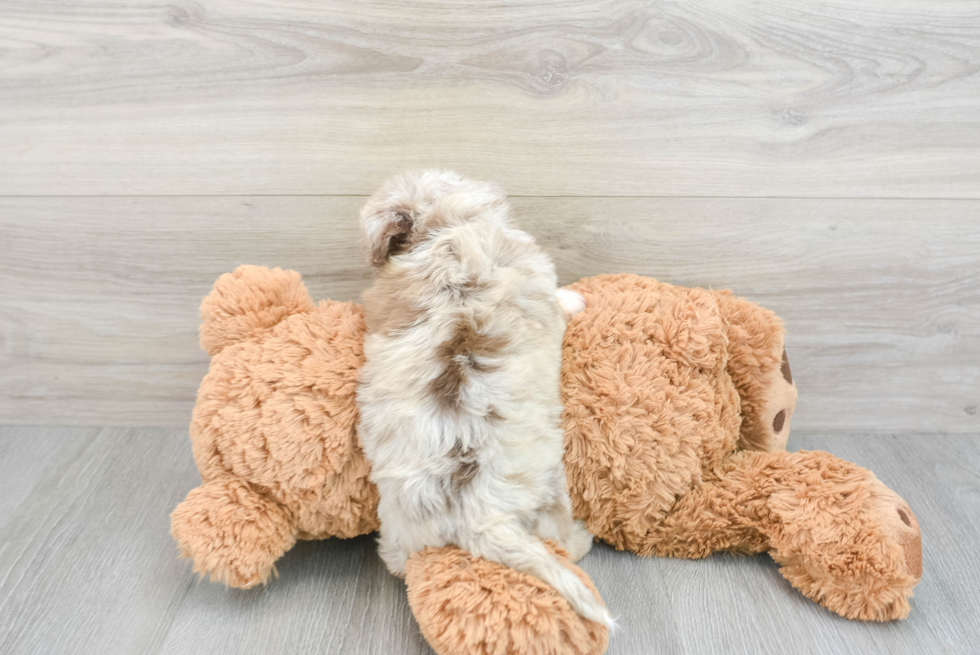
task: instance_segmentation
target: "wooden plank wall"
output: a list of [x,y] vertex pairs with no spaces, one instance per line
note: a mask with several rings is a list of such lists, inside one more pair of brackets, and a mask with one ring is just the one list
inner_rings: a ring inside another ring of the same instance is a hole
[[437,164],[500,181],[511,193],[523,195],[977,197],[980,169],[980,4],[948,0],[833,0],[816,4],[775,1],[627,2],[587,0],[536,3],[501,0],[324,2],[320,0],[212,0],[159,3],[146,0],[4,0],[0,5],[0,36],[5,43],[0,102],[0,192],[7,194],[366,194],[393,169]]
[[604,272],[637,272],[680,284],[729,287],[776,310],[787,322],[793,369],[802,392],[793,430],[980,433],[980,4],[924,0],[807,3],[702,1],[652,3],[573,0],[559,3],[212,0],[160,4],[141,0],[0,0],[0,423],[141,426],[185,426],[206,360],[196,345],[197,305],[217,275],[247,262],[303,271],[314,296],[354,300],[368,282],[357,252],[356,214],[365,194],[400,167],[441,166],[504,184],[519,220],[553,254],[563,282]]

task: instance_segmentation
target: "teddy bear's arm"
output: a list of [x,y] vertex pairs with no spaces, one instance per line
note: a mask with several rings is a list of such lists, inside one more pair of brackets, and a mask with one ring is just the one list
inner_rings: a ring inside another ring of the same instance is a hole
[[699,559],[717,551],[750,553],[768,550],[785,577],[806,596],[846,618],[881,621],[904,618],[909,610],[908,599],[921,575],[921,541],[918,523],[908,505],[869,471],[824,452],[764,452],[739,452],[727,459],[718,474],[682,497],[665,519],[655,547],[655,554]]
[[236,588],[247,588],[266,581],[275,570],[274,563],[296,542],[296,531],[289,518],[288,511],[277,503],[253,491],[248,483],[232,478],[218,478],[205,483],[191,491],[186,498],[171,514],[171,532],[178,545],[182,556],[194,560],[194,572]]

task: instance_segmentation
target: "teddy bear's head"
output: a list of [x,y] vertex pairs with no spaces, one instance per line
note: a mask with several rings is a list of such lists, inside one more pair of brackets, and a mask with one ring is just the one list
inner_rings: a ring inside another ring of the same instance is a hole
[[204,480],[230,478],[246,482],[253,490],[284,505],[300,538],[350,537],[376,530],[377,489],[367,480],[368,467],[356,437],[355,391],[357,376],[362,364],[363,316],[356,304],[326,301],[314,306],[298,272],[258,267],[243,267],[220,278],[202,304],[201,346],[212,356],[209,372],[201,384],[190,430],[196,462]]

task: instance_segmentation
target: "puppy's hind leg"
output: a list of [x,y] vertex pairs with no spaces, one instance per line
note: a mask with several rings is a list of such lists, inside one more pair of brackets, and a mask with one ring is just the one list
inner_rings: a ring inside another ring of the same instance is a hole
[[552,539],[558,542],[561,547],[568,552],[571,560],[576,562],[589,552],[593,543],[593,537],[587,530],[583,522],[573,519],[570,501],[567,496],[544,509],[539,516],[536,534],[543,539]]
[[404,578],[406,562],[411,554],[398,540],[387,534],[382,530],[382,532],[378,539],[378,553],[388,569],[392,574],[398,577]]
[[569,537],[560,543],[564,549],[568,551],[573,562],[577,562],[589,552],[593,544],[594,540],[593,536],[587,529],[582,521],[572,520]]
[[435,523],[437,519],[436,514],[422,512],[415,502],[403,503],[408,498],[416,498],[409,492],[395,489],[396,493],[382,492],[378,510],[381,521],[380,535],[378,540],[379,554],[391,573],[399,577],[404,577],[406,562],[411,555],[427,546],[442,547],[445,543]]

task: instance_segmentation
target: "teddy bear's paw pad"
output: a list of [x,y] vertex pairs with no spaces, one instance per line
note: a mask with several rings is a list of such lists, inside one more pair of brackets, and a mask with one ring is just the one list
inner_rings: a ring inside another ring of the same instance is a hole
[[878,491],[875,502],[884,530],[890,541],[898,545],[901,550],[901,560],[904,565],[904,572],[918,582],[922,576],[922,552],[920,527],[916,517],[907,503],[896,493],[878,481]]
[[782,359],[781,363],[780,372],[786,382],[791,385],[794,384],[790,367],[787,354],[784,348],[782,355]]
[[790,420],[796,405],[797,397],[797,390],[792,377],[787,354],[784,348],[779,373],[773,375],[772,387],[767,395],[767,407],[763,410],[766,416],[772,413],[773,417],[771,421],[766,421],[772,428],[772,436],[767,450],[785,450],[790,429]]
[[772,370],[761,379],[754,402],[743,401],[743,424],[741,432],[741,448],[749,450],[759,450],[771,452],[786,450],[791,421],[797,401],[797,389],[793,381],[787,354],[783,349],[781,366]]
[[[598,655],[605,652],[608,642],[608,631],[604,626],[581,618],[556,591],[538,579],[453,547],[427,549],[412,556],[405,567],[409,602],[423,634],[438,655]],[[569,561],[566,553],[553,543],[545,542],[548,548],[570,569],[594,591],[594,587],[586,575]]]

